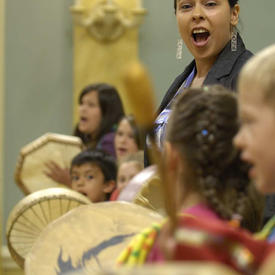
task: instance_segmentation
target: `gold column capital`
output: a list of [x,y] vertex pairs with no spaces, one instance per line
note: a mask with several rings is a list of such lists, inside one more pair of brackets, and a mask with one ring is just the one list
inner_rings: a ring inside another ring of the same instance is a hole
[[128,29],[137,28],[142,24],[144,16],[146,13],[146,9],[143,8],[140,1],[136,1],[136,5],[130,8],[130,7],[125,8],[121,4],[113,0],[106,0],[92,1],[88,2],[83,0],[76,0],[73,6],[70,8],[75,24],[85,28],[92,37],[97,40],[101,42],[111,42],[116,40],[120,38]]

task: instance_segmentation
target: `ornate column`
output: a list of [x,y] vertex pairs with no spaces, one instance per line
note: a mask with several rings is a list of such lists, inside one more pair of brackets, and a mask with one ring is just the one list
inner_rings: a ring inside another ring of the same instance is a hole
[[76,111],[77,101],[79,93],[83,87],[91,83],[98,82],[106,82],[117,87],[120,93],[126,112],[128,112],[129,108],[125,94],[125,89],[122,80],[122,73],[127,65],[138,60],[138,29],[147,11],[143,8],[141,0],[75,0],[74,4],[71,8],[71,12],[74,19],[74,118],[76,121]]

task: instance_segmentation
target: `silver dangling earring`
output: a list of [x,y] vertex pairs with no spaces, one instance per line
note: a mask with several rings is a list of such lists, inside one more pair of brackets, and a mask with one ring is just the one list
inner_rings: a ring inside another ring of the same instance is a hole
[[178,38],[177,45],[176,58],[177,60],[181,60],[182,58],[182,52],[183,44],[183,40],[180,38],[179,40]]
[[233,52],[237,51],[237,31],[235,27],[233,27],[233,29],[231,37],[231,51]]

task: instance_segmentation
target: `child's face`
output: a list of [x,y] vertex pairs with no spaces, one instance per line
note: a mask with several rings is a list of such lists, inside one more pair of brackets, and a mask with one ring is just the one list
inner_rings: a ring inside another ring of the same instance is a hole
[[138,151],[138,147],[136,143],[133,131],[131,126],[126,119],[123,119],[119,124],[115,137],[115,145],[116,155],[118,159],[120,159],[130,154],[135,153]]
[[82,101],[79,106],[79,122],[78,127],[80,131],[86,134],[93,134],[98,130],[102,119],[102,115],[99,102],[98,95],[97,91],[91,91],[83,96]]
[[126,162],[120,165],[118,172],[117,181],[117,187],[119,190],[120,191],[126,187],[132,178],[142,170],[139,166],[135,161],[129,161],[131,162]]
[[275,155],[274,151],[275,145],[275,109],[264,101],[262,94],[261,88],[252,84],[248,85],[247,83],[240,83],[239,92],[239,115],[241,122],[241,127],[237,135],[234,140],[235,145],[242,150],[241,158],[250,164],[249,177],[254,180],[258,190],[265,194],[275,192]]
[[105,200],[106,195],[108,187],[108,183],[105,182],[104,176],[100,168],[96,165],[88,163],[86,163],[79,166],[73,166],[71,173],[72,185],[72,189],[81,193],[88,197],[92,202],[100,202]]

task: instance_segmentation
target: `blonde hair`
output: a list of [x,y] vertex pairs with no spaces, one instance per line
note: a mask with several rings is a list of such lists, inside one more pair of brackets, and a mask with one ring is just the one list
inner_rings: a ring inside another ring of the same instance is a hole
[[247,62],[242,69],[239,78],[238,88],[244,84],[247,84],[260,86],[263,97],[266,103],[275,104],[275,47],[275,43],[274,45],[269,46],[258,53]]

